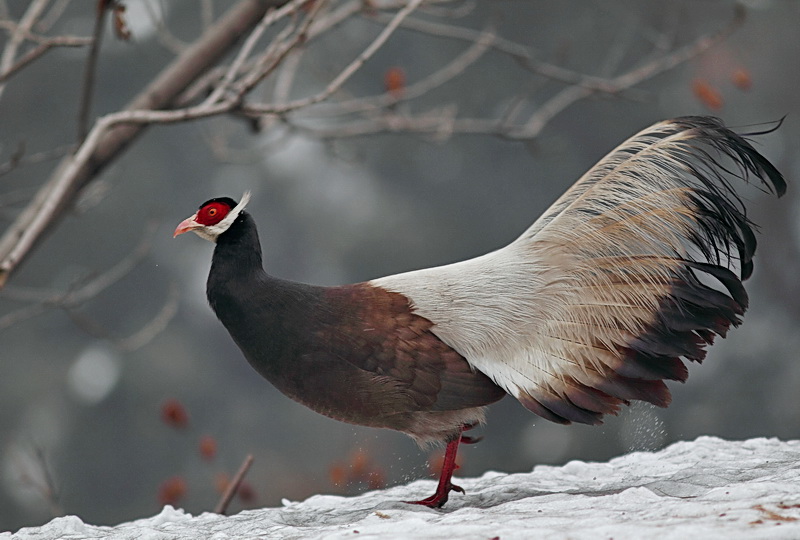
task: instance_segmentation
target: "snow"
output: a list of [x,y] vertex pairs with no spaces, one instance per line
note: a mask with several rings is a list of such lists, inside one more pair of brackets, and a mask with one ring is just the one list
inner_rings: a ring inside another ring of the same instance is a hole
[[459,478],[456,482],[466,489],[466,496],[454,493],[445,508],[439,511],[400,502],[429,496],[435,485],[429,479],[353,497],[318,495],[301,502],[284,501],[283,507],[247,511],[228,517],[207,513],[195,517],[167,505],[159,515],[111,527],[89,525],[76,516],[59,517],[40,527],[24,528],[14,534],[0,534],[0,540],[101,539],[181,539],[278,538],[373,539],[380,538],[473,539],[558,538],[583,539],[697,538],[730,540],[742,538],[800,538],[800,442],[761,438],[744,441],[730,441],[703,436],[692,442],[678,442],[658,452],[636,452],[601,463],[573,461],[559,467],[538,466],[530,473],[506,474],[491,471],[476,479]]

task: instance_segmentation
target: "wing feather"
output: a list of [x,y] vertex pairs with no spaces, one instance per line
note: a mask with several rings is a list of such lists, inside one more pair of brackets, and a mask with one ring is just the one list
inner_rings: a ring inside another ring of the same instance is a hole
[[665,407],[671,398],[663,379],[684,381],[689,374],[682,360],[701,361],[716,334],[724,337],[729,327],[738,325],[749,301],[741,282],[750,276],[756,240],[743,203],[733,184],[757,178],[763,190],[782,195],[787,187],[779,171],[743,137],[725,127],[717,118],[685,117],[655,124],[623,143],[592,168],[515,241],[499,250],[468,261],[373,280],[372,284],[401,293],[412,300],[416,312],[434,323],[433,332],[532,411],[556,422],[599,423],[603,414],[616,413],[622,403],[638,398]]

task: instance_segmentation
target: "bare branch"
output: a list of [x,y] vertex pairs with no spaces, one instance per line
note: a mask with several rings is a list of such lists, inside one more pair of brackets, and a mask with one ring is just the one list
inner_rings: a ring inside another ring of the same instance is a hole
[[[239,64],[238,66],[218,67],[209,71],[202,77],[197,79],[184,93],[179,96],[175,102],[176,107],[185,107],[202,95],[219,88],[223,83],[219,82],[224,78],[229,82],[223,84],[228,86],[238,78],[254,70],[259,60],[254,58],[248,58],[251,51],[246,55],[236,55],[243,60],[234,62]],[[326,15],[323,24],[316,22],[308,32],[310,37],[318,35],[331,26],[337,24],[347,17],[358,11],[362,4],[362,0],[352,0],[345,5],[349,8],[344,14],[340,9]],[[278,10],[271,15],[267,14],[260,24],[262,25],[273,24],[282,18],[295,13],[299,7],[309,2],[311,0],[296,0],[292,4],[287,3],[282,9]],[[262,59],[267,55],[263,53]],[[255,40],[251,43],[255,46]]]
[[152,221],[148,226],[142,240],[134,251],[107,271],[81,283],[77,283],[64,292],[35,288],[13,288],[5,290],[5,297],[10,300],[32,302],[31,304],[0,317],[0,330],[42,314],[54,308],[64,309],[75,324],[94,337],[107,340],[120,350],[128,352],[136,350],[146,345],[164,330],[177,313],[179,304],[178,288],[174,283],[170,284],[168,294],[159,312],[137,331],[125,337],[116,336],[102,325],[79,311],[79,307],[97,296],[129,274],[150,252],[152,240],[158,225]]
[[489,49],[496,38],[494,33],[487,30],[482,33],[477,41],[468,49],[449,63],[427,77],[413,84],[406,86],[401,94],[388,92],[374,97],[357,98],[333,104],[317,113],[318,116],[337,116],[380,109],[386,109],[400,102],[409,101],[426,94],[443,85],[464,72],[467,68],[481,58],[485,52]]
[[[120,125],[106,133],[109,122],[100,120],[90,134],[76,156],[64,160],[27,207],[10,226],[0,240],[0,289],[4,285],[9,276],[48,230],[71,204],[82,187],[92,180],[98,172],[121,152],[142,132],[143,124]],[[201,76],[232,48],[244,34],[259,22],[269,8],[283,5],[286,0],[241,0],[194,44],[175,60],[127,106],[128,111],[159,109],[166,107],[194,81]],[[97,134],[90,147],[87,143],[93,131]]]
[[214,510],[215,513],[224,515],[232,499],[235,495],[254,460],[252,454],[248,454],[236,474],[227,487],[220,500]]
[[64,511],[59,500],[60,496],[46,457],[45,452],[42,447],[38,446],[35,449],[36,458],[41,468],[43,483],[40,487],[43,498],[47,501],[52,516],[58,516],[63,515]]
[[99,322],[74,307],[66,307],[65,310],[73,322],[85,332],[96,338],[106,340],[122,352],[130,352],[140,349],[149,343],[165,330],[168,325],[177,313],[179,305],[179,296],[177,286],[171,282],[166,300],[157,314],[137,331],[125,337],[120,337],[116,335]]
[[19,480],[37,492],[47,504],[51,515],[55,517],[63,515],[64,511],[59,501],[59,494],[44,451],[39,445],[33,444],[32,455],[22,449],[12,449],[11,457],[14,461],[14,468],[18,473]]
[[76,283],[65,291],[58,291],[23,288],[18,289],[14,288],[4,291],[5,298],[12,300],[34,302],[34,304],[24,307],[0,317],[0,331],[13,325],[41,314],[53,308],[74,309],[91,299],[96,297],[108,288],[121,280],[135,268],[149,253],[151,244],[156,228],[156,223],[152,222],[148,226],[143,238],[133,252],[106,271],[88,280]]
[[302,57],[303,48],[295,48],[286,58],[282,64],[276,78],[273,96],[274,101],[278,103],[284,103],[288,101],[300,61]]
[[115,340],[115,345],[123,351],[134,351],[143,347],[149,343],[165,330],[169,324],[178,312],[180,295],[177,285],[171,282],[168,292],[167,297],[160,311],[144,326],[134,333],[125,338]]
[[48,32],[64,13],[69,4],[70,0],[57,0],[51,8],[41,18],[35,26],[36,31],[42,33]]
[[[47,5],[48,0],[34,0],[29,5],[19,24],[13,30],[0,58],[0,73],[6,73],[13,67],[18,49],[26,39],[26,35],[30,33],[33,26],[40,17]],[[5,88],[5,84],[0,80],[0,98]]]
[[94,79],[98,55],[102,40],[103,30],[107,12],[109,7],[108,2],[98,2],[96,10],[95,21],[93,32],[92,41],[86,61],[84,71],[77,126],[77,141],[80,144],[86,136],[88,130],[88,126],[92,97],[94,86]]
[[[180,54],[187,48],[187,44],[172,33],[166,25],[163,17],[163,13],[157,12],[155,8],[151,3],[146,1],[144,4],[145,10],[149,19],[156,29],[156,35],[159,42],[168,50],[174,54]],[[204,29],[209,27],[204,18]]]
[[[744,9],[737,5],[734,19],[724,28],[713,35],[701,37],[693,42],[672,52],[655,58],[639,67],[621,75],[608,80],[601,91],[612,93],[619,93],[669,70],[680,64],[698,56],[725,39],[740,26],[744,19]],[[534,138],[539,135],[544,127],[551,119],[571,105],[593,94],[594,90],[585,86],[568,87],[562,91],[537,110],[518,132],[508,134],[513,138]]]
[[28,155],[25,154],[25,147],[24,143],[20,143],[15,151],[5,163],[0,164],[0,177],[11,172],[21,165],[37,163],[62,157],[75,147],[72,145],[65,145]]
[[[505,54],[519,61],[535,73],[566,84],[572,84],[589,87],[601,90],[603,86],[603,79],[593,77],[537,59],[534,53],[527,46],[496,36],[491,45],[492,49]],[[474,43],[481,39],[481,32],[473,29],[410,17],[402,23],[404,28],[431,36],[441,37]],[[373,19],[377,22],[384,23],[388,21],[388,17],[384,15],[379,15]]]
[[[528,48],[487,32],[412,18],[417,11],[446,17],[462,9],[470,11],[475,3],[457,3],[452,0],[385,0],[366,3],[362,0],[243,0],[185,51],[124,110],[99,117],[74,156],[65,159],[0,239],[0,286],[76,198],[77,192],[125,148],[148,124],[181,122],[226,114],[248,116],[285,125],[324,138],[398,131],[429,134],[441,139],[457,134],[490,134],[512,139],[535,139],[554,117],[581,100],[599,93],[634,97],[637,85],[700,54],[730,34],[742,21],[742,10],[738,10],[733,22],[721,31],[669,52],[662,52],[637,67],[614,77],[587,75],[537,60]],[[541,104],[535,103],[525,94],[507,97],[508,105],[490,118],[460,118],[457,103],[442,105],[422,113],[407,108],[393,109],[395,103],[417,99],[448,83],[480,59],[490,49],[510,56],[535,73],[567,85]],[[401,27],[435,36],[467,41],[471,44],[466,51],[425,78],[405,87],[405,91],[352,99],[341,99],[345,85]],[[362,12],[365,20],[382,22],[381,30],[356,56],[312,95],[290,99],[300,55],[299,51],[328,30]],[[271,102],[247,103],[248,95],[280,67],[280,71],[272,88]],[[41,10],[35,15],[27,15],[11,29],[11,40],[25,40],[45,3],[39,0]],[[245,40],[228,65],[214,68],[241,36]],[[613,65],[619,57],[612,51],[606,64]],[[7,45],[2,57],[9,56]]]
[[[385,132],[401,132],[429,134],[441,139],[454,134],[493,135],[513,139],[524,140],[536,138],[553,118],[574,104],[597,93],[620,94],[703,53],[729,36],[743,21],[743,10],[737,9],[734,19],[725,27],[713,35],[701,37],[688,45],[658,56],[636,68],[615,77],[606,79],[581,75],[566,70],[562,73],[544,70],[547,74],[570,79],[573,83],[559,91],[538,108],[527,119],[519,120],[520,101],[515,99],[501,118],[456,118],[453,107],[442,108],[415,115],[402,115],[394,113],[335,123],[324,127],[296,120],[285,120],[293,127],[319,138],[346,138]],[[438,24],[435,31],[443,31],[452,36],[458,34],[463,39],[475,39],[474,32],[460,33],[461,28]],[[365,99],[363,107],[358,106],[358,99],[347,103],[346,112],[361,110],[369,113],[371,101]],[[488,45],[495,49],[499,42],[507,53],[521,54],[522,50],[495,38]],[[432,27],[424,26],[426,31],[433,31]],[[537,67],[536,72],[542,74]]]
[[58,47],[84,47],[91,43],[91,38],[86,38],[74,36],[59,36],[50,38],[37,38],[38,45],[23,55],[15,62],[0,72],[0,85],[22,69],[39,58],[52,49]]
[[0,331],[14,325],[41,315],[51,309],[51,306],[44,303],[30,305],[16,310],[1,317],[0,318]]
[[745,21],[745,10],[741,4],[736,4],[735,16],[728,25],[713,35],[704,36],[692,43],[660,57],[612,80],[611,89],[617,89],[628,88],[669,70],[703,53],[732,34]]
[[[266,29],[285,16],[295,13],[301,7],[311,0],[292,0],[277,10],[269,11],[249,35],[225,74],[221,82],[206,100],[207,104],[218,102],[225,93],[231,90],[234,81],[240,73],[241,68],[252,52],[256,44],[262,36]],[[242,89],[238,93],[240,97],[247,89]],[[257,82],[251,82],[248,87],[254,86]],[[251,68],[246,73],[251,73],[255,70]],[[315,5],[314,9],[318,10],[320,5]],[[269,51],[263,56],[269,56]],[[282,41],[279,38],[276,42]]]
[[364,65],[398,28],[404,19],[420,6],[423,0],[410,0],[392,19],[372,42],[326,86],[324,90],[313,96],[283,104],[271,105],[248,105],[242,108],[249,114],[281,114],[318,103],[326,99],[339,90],[346,81]]

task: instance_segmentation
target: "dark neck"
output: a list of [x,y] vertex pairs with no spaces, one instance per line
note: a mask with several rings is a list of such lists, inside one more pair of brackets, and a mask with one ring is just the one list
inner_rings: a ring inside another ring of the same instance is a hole
[[217,238],[216,246],[213,255],[211,272],[209,277],[216,275],[223,280],[250,278],[263,274],[262,255],[261,247],[256,226],[251,216],[243,211],[231,226]]
[[291,321],[307,321],[317,302],[318,294],[316,288],[282,280],[267,275],[263,270],[260,244],[255,224],[249,215],[243,212],[229,229],[218,237],[207,284],[207,296],[211,307],[253,367],[266,378],[274,381],[287,361],[293,360],[296,355],[291,352],[291,343],[287,336],[291,328]]

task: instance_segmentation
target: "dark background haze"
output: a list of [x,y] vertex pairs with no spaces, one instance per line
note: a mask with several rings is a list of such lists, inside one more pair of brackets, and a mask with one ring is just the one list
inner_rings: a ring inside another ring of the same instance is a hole
[[[635,92],[582,100],[555,117],[536,140],[522,142],[481,135],[446,138],[391,134],[324,142],[285,132],[254,134],[239,120],[214,120],[151,128],[96,180],[77,209],[41,245],[0,294],[0,317],[15,317],[28,304],[18,298],[29,289],[64,290],[81,278],[108,270],[149,237],[150,251],[130,274],[79,309],[78,319],[57,308],[0,329],[0,531],[40,524],[63,511],[99,525],[126,521],[159,511],[158,488],[170,476],[182,476],[189,490],[179,504],[192,514],[212,509],[218,497],[214,481],[219,473],[233,474],[248,452],[256,459],[247,479],[258,497],[248,505],[271,505],[320,493],[356,493],[367,485],[335,487],[330,473],[365,458],[393,484],[429,475],[427,455],[402,434],[347,425],[322,417],[287,399],[253,372],[206,304],[205,283],[213,246],[191,234],[172,240],[173,228],[208,198],[254,192],[248,208],[258,223],[267,271],[280,277],[319,284],[342,284],[477,256],[511,241],[589,167],[628,136],[659,119],[690,114],[715,114],[734,127],[787,119],[779,131],[756,139],[757,146],[787,177],[790,192],[782,200],[749,191],[751,216],[761,229],[754,276],[747,284],[752,302],[743,325],[713,347],[702,366],[692,365],[686,385],[672,384],[673,405],[665,411],[638,404],[599,427],[553,425],[533,415],[509,397],[490,408],[484,442],[462,449],[462,476],[529,470],[537,464],[562,464],[572,459],[597,460],[707,434],[736,439],[755,437],[797,438],[800,430],[800,279],[800,222],[797,217],[800,128],[800,2],[749,0],[746,21],[731,37],[702,56],[638,86]],[[480,29],[490,20],[499,35],[534,48],[542,59],[592,75],[613,76],[648,60],[655,34],[671,37],[679,46],[723,27],[733,18],[734,2],[535,1],[477,1],[472,13],[453,23]],[[0,163],[8,160],[22,140],[31,154],[73,142],[85,49],[55,51],[10,81],[0,101]],[[126,44],[107,34],[99,60],[94,112],[99,115],[119,109],[172,57],[156,40],[137,2],[129,1],[127,15],[135,38]],[[488,53],[467,73],[423,100],[422,108],[457,101],[460,114],[475,116],[501,105],[496,100],[520,90],[552,96],[553,84],[497,53]],[[382,92],[382,75],[389,66],[402,66],[411,81],[434,70],[467,45],[400,31],[346,88],[356,96]],[[0,178],[0,222],[4,228],[49,174],[57,160],[24,166]],[[133,335],[170,302],[171,294],[178,294],[177,313],[163,332],[141,347],[125,350],[113,339]],[[376,24],[346,24],[331,35],[327,54],[352,58],[377,28]],[[165,23],[185,40],[198,34],[197,2],[161,2],[170,7]],[[65,32],[89,35],[94,3],[72,2],[61,23]],[[178,430],[161,421],[162,403],[175,398],[189,411],[189,425]],[[692,91],[701,78],[723,94],[723,108],[711,111]],[[42,494],[41,453],[59,494],[55,508]],[[199,456],[198,443],[202,435],[213,436],[219,449],[211,463]],[[317,51],[309,78],[324,76],[329,59]],[[753,81],[749,90],[738,88],[730,78],[743,68]],[[11,2],[10,10],[17,18],[25,2]],[[211,139],[224,141],[225,151],[212,151]]]

